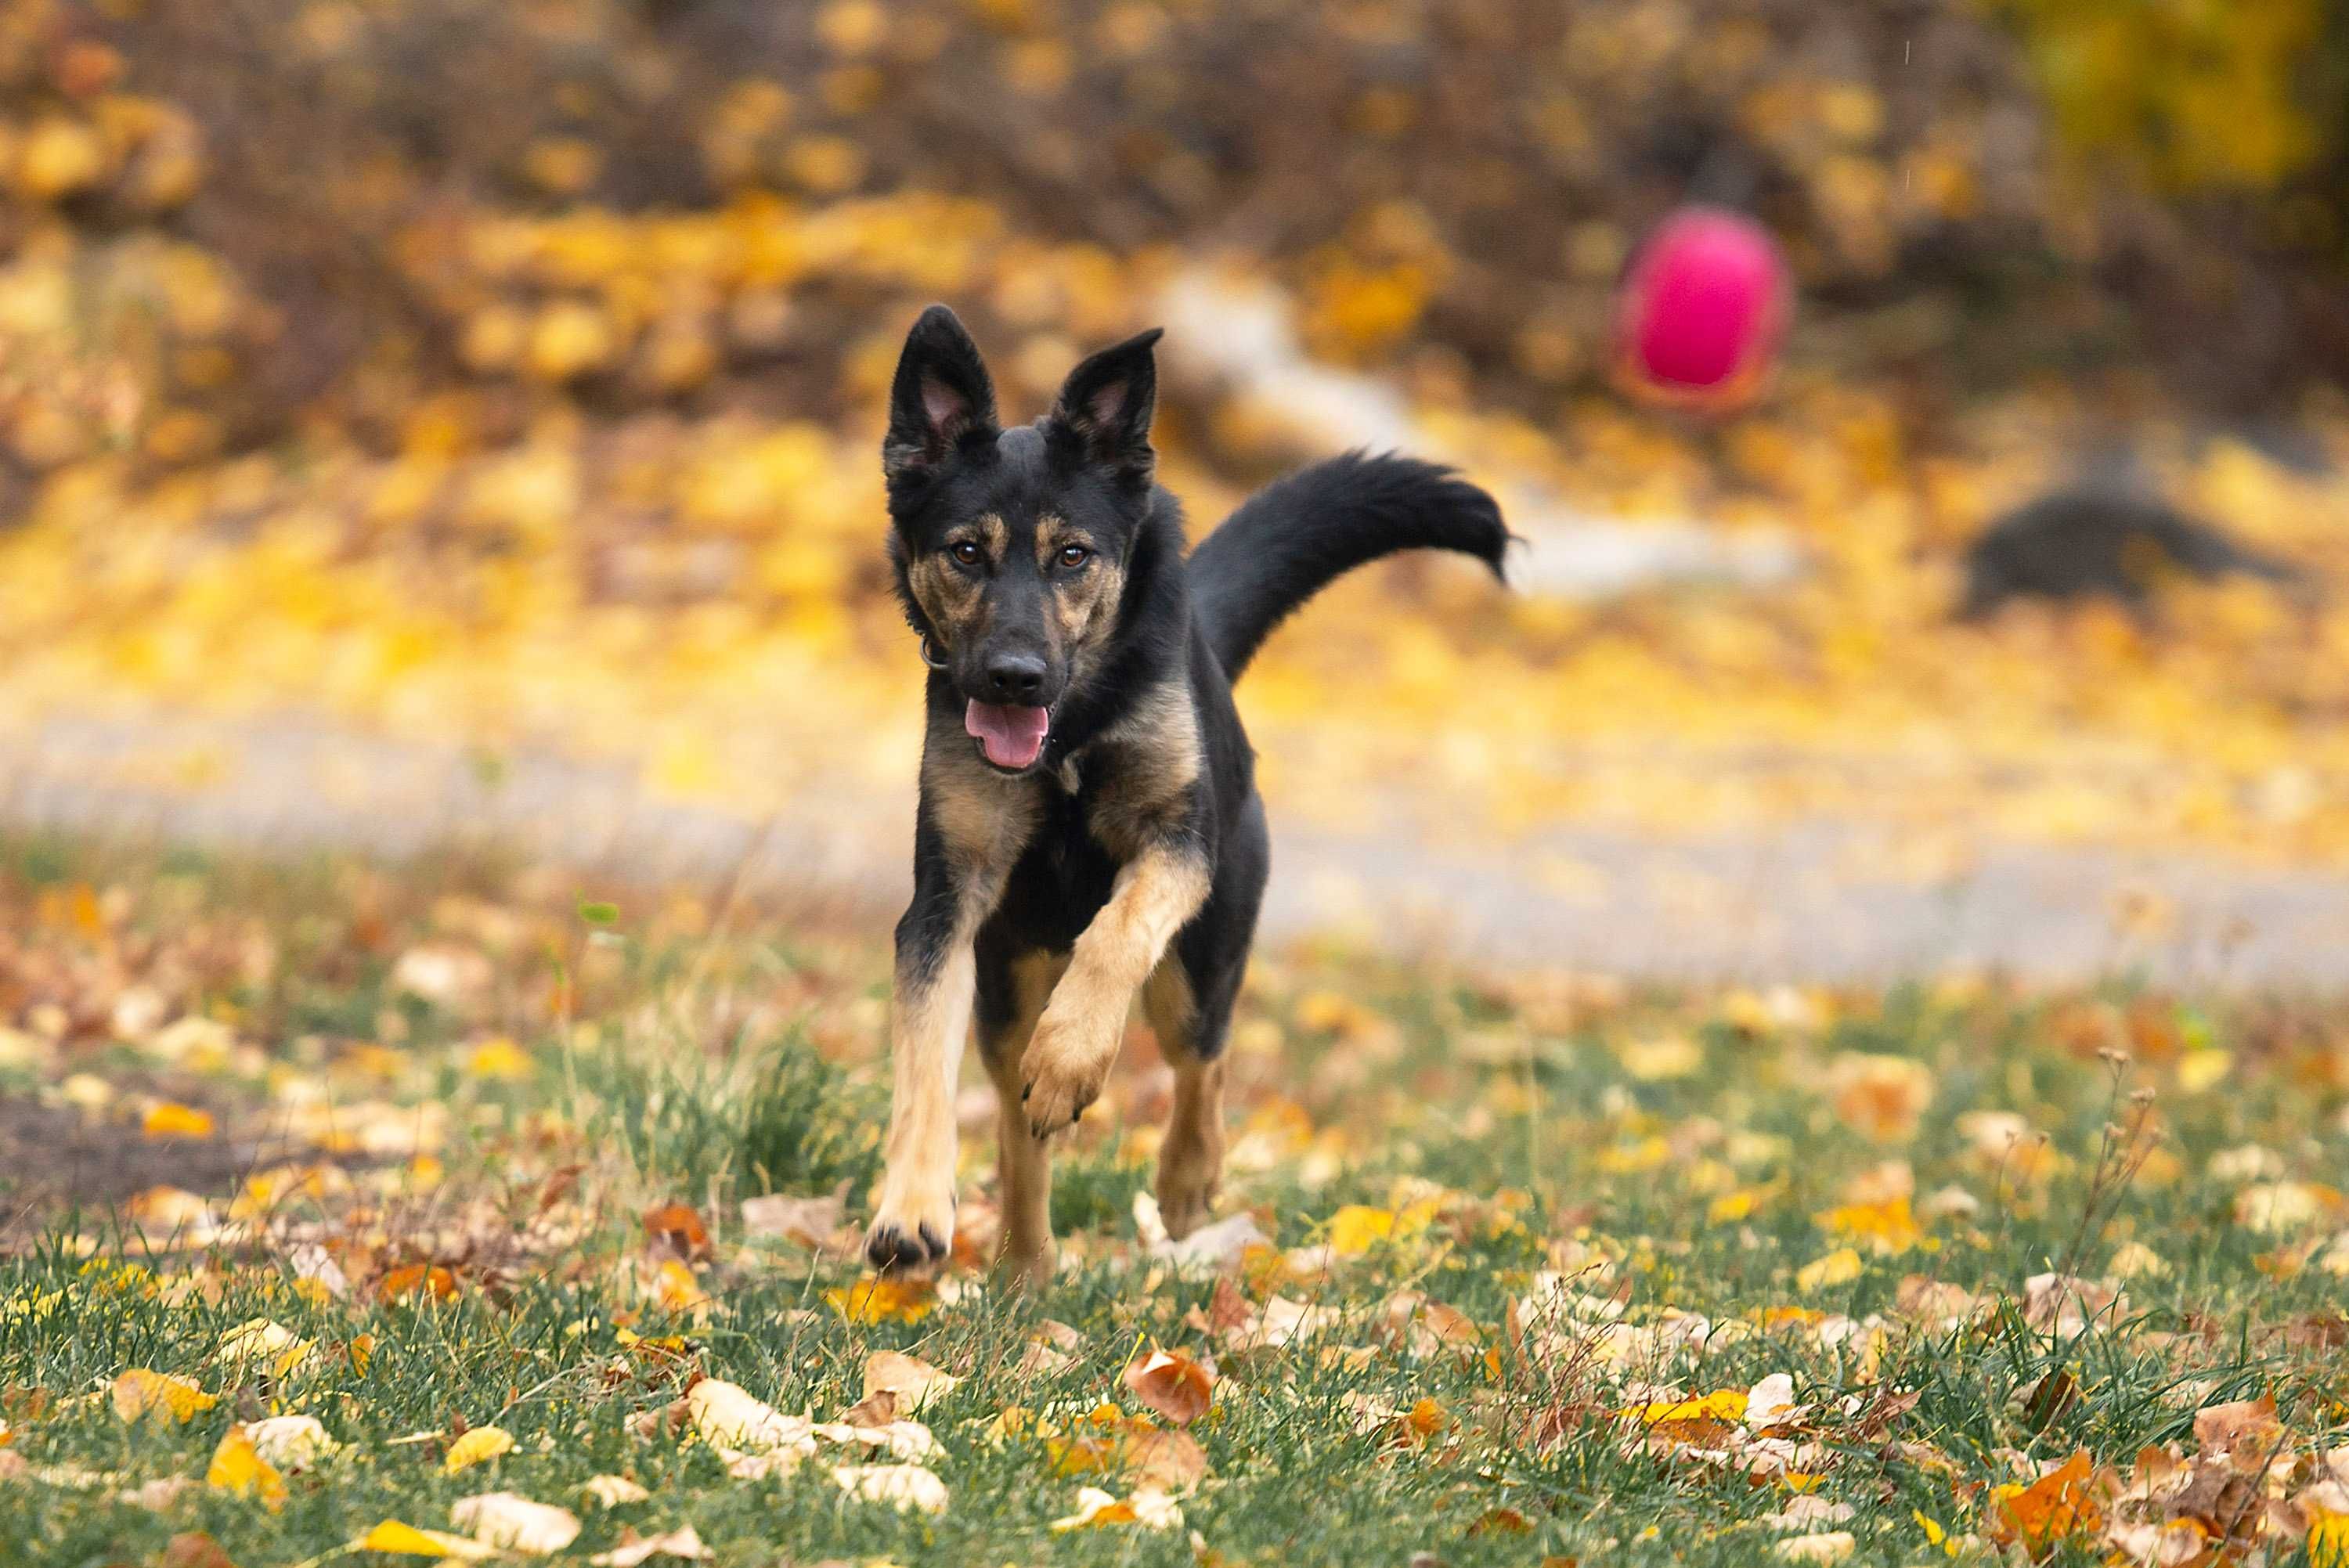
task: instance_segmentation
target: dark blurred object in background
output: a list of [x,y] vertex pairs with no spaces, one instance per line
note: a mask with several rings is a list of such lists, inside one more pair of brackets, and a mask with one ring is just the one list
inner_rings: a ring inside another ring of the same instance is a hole
[[2178,575],[2207,582],[2235,573],[2305,592],[2310,580],[2300,568],[2241,545],[2119,474],[2094,475],[2027,503],[1995,521],[1966,552],[1966,594],[1957,613],[1961,619],[1983,619],[2018,598],[2070,601],[2103,596],[2145,616],[2164,580]]

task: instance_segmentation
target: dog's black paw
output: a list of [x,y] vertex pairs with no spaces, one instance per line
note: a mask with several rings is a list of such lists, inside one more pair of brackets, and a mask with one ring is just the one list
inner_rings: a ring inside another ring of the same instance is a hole
[[895,1224],[877,1225],[868,1236],[865,1250],[866,1262],[877,1272],[928,1269],[945,1261],[950,1250],[950,1240],[941,1237],[930,1224],[923,1222],[910,1234]]

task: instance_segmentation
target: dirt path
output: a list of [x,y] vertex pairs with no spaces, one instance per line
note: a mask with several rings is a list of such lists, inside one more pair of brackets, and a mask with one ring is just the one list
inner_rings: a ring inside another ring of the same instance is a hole
[[[2049,979],[2133,969],[2172,983],[2337,986],[2349,976],[2349,875],[2262,869],[2214,858],[1993,842],[1975,845],[1961,869],[1919,873],[1895,838],[1873,825],[1816,820],[1749,834],[1663,838],[1567,829],[1459,848],[1279,823],[1276,811],[1276,868],[1264,928],[1275,939],[1333,928],[1404,948],[1509,965],[1553,965],[1663,979],[1835,980],[1996,967]],[[493,769],[459,748],[394,742],[297,720],[231,727],[191,721],[161,726],[57,720],[7,745],[0,823],[233,847],[355,847],[395,855],[471,842],[631,880],[741,875],[745,886],[818,894],[884,926],[904,895],[911,791],[799,797],[766,821],[648,792],[634,769],[539,755],[502,758]],[[193,754],[224,760],[194,771],[172,761]]]

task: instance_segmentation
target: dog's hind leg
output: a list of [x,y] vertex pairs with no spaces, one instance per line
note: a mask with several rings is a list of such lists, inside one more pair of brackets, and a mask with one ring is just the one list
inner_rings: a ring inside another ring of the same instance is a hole
[[1225,1148],[1224,1099],[1226,1071],[1222,1050],[1237,987],[1237,975],[1207,986],[1204,1004],[1177,953],[1170,952],[1153,974],[1143,993],[1143,1014],[1175,1078],[1173,1109],[1160,1153],[1155,1191],[1168,1234],[1180,1239],[1206,1219],[1219,1190]]
[[1050,1146],[1032,1133],[1021,1099],[1021,1063],[1037,1019],[1068,964],[1068,955],[1034,952],[1008,958],[981,951],[979,984],[979,1034],[981,1055],[998,1093],[1003,1236],[998,1266],[1006,1277],[1031,1290],[1050,1282],[1057,1264],[1050,1215],[1051,1182]]

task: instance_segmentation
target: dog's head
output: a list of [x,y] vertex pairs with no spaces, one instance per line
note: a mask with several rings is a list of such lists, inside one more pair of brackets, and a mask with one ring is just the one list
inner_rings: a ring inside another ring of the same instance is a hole
[[966,728],[988,761],[1001,771],[1025,772],[1042,758],[1055,705],[1097,669],[1116,632],[1136,538],[1150,511],[1154,456],[1149,438],[1155,392],[1154,329],[1089,356],[1071,372],[1050,412],[1030,426],[999,427],[990,377],[972,339],[950,309],[933,305],[912,327],[895,374],[884,459],[892,521],[890,549],[901,597],[932,658],[966,704]]

